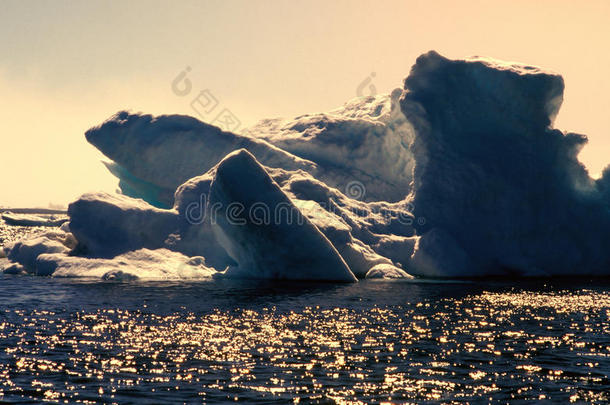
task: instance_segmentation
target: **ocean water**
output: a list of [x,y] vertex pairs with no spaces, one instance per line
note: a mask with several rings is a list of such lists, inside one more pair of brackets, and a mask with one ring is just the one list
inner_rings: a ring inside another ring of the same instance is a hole
[[399,403],[429,400],[442,403],[481,402],[519,403],[534,399],[567,403],[604,403],[610,400],[610,280],[558,280],[450,282],[392,282],[366,281],[349,285],[221,281],[189,283],[99,282],[3,275],[0,282],[0,400],[8,402],[46,401],[96,403],[222,403],[238,401],[249,403]]

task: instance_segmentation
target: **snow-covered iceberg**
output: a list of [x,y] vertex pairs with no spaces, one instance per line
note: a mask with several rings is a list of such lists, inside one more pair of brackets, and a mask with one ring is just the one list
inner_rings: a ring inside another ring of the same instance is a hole
[[7,246],[4,250],[10,262],[5,271],[60,276],[92,276],[106,279],[235,277],[353,281],[357,278],[408,279],[413,275],[425,277],[528,276],[610,274],[610,166],[597,181],[590,178],[577,156],[587,137],[551,128],[563,98],[563,79],[558,74],[535,67],[480,58],[450,60],[430,51],[418,58],[403,86],[389,95],[358,98],[329,113],[303,115],[292,119],[265,119],[238,135],[188,117],[175,115],[158,117],[121,112],[86,133],[87,139],[113,161],[105,164],[119,179],[124,196],[90,192],[69,206],[70,224],[58,231]]

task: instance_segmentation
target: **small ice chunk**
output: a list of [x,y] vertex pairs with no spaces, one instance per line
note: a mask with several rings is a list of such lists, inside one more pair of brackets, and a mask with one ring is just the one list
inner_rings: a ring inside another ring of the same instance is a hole
[[386,263],[376,265],[369,270],[366,274],[366,279],[413,279],[414,277],[403,270],[397,267]]
[[164,249],[151,250],[147,249],[140,249],[135,251],[128,252],[111,259],[92,258],[69,256],[62,254],[43,254],[38,257],[36,266],[39,270],[39,275],[51,275],[55,277],[74,277],[97,278],[104,280],[124,281],[137,280],[178,280],[209,279],[217,272],[205,265],[205,261],[201,258],[190,258],[179,253]]
[[152,206],[142,200],[133,199],[122,195],[99,192],[85,194],[69,205],[68,212],[70,217],[69,228],[79,242],[79,248],[81,252],[91,256],[102,257],[112,257],[127,251],[143,248],[153,249],[163,247],[165,239],[178,228],[178,216],[176,211],[159,209]]
[[[39,255],[46,253],[66,253],[71,250],[64,244],[65,239],[61,240],[61,235],[55,235],[51,233],[36,237],[19,241],[4,247],[7,258],[11,261],[20,264],[27,272],[37,274],[36,261]],[[66,238],[67,234],[62,237]]]

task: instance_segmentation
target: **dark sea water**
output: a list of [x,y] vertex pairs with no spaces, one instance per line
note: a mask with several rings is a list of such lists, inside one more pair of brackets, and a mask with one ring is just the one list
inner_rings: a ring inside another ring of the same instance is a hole
[[212,281],[192,283],[117,283],[0,275],[0,400],[8,402],[54,401],[65,402],[221,403],[239,401],[250,403],[400,403],[427,400],[445,403],[553,401],[559,403],[604,403],[610,400],[610,280],[485,281],[466,283],[417,283],[366,281],[351,285]]

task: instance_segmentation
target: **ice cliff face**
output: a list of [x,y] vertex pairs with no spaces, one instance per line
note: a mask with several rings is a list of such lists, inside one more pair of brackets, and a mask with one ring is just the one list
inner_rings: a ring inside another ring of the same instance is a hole
[[[415,215],[427,218],[426,224],[417,228],[423,240],[437,238],[442,234],[443,242],[431,243],[431,256],[441,257],[444,252],[452,252],[453,273],[479,275],[510,272],[517,274],[572,274],[576,270],[602,274],[609,270],[608,254],[604,252],[610,241],[610,219],[599,192],[576,156],[587,140],[584,136],[552,129],[551,124],[561,105],[564,85],[561,76],[532,67],[497,62],[478,58],[453,61],[431,52],[419,57],[405,83],[405,92],[401,100],[402,109],[417,134],[412,147],[415,155],[414,186],[410,197]],[[440,274],[445,274],[452,265],[443,263]]]
[[[495,275],[526,276],[610,273],[610,168],[597,180],[591,179],[577,156],[587,137],[551,128],[563,98],[563,79],[559,75],[534,67],[479,58],[452,61],[431,51],[419,57],[401,89],[388,96],[358,98],[329,113],[304,115],[293,119],[266,119],[238,135],[185,116],[153,116],[121,112],[86,134],[88,140],[114,161],[107,166],[119,178],[124,197],[97,193],[85,195],[69,206],[70,224],[35,239],[4,247],[12,263],[5,271],[64,276],[89,276],[107,278],[187,278],[232,277],[353,281],[357,278],[464,277]],[[137,269],[150,260],[150,272]],[[170,265],[163,267],[164,255]]]

